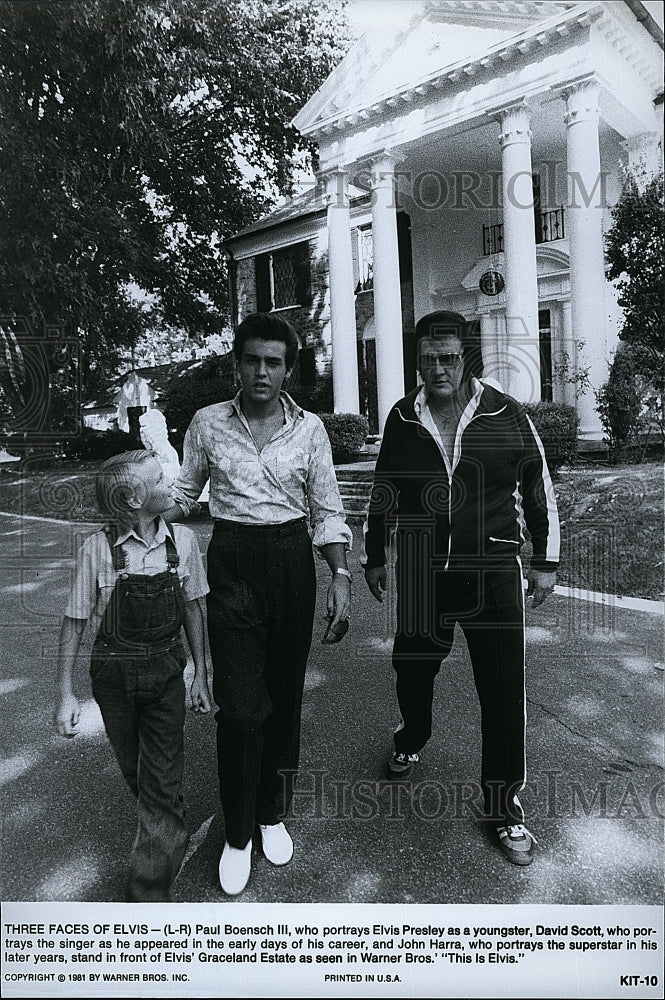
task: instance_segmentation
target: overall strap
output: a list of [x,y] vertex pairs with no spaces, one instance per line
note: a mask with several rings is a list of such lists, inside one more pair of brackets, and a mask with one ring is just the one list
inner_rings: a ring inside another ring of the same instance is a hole
[[[103,529],[106,536],[109,546],[113,562],[113,567],[116,571],[124,569],[126,565],[126,555],[122,547],[117,545],[116,543],[120,533],[116,525],[108,525]],[[180,559],[176,548],[174,531],[171,524],[167,524],[167,534],[165,539],[167,562],[168,570],[175,569],[179,566]]]
[[176,547],[174,530],[172,524],[165,522],[167,529],[167,535],[165,539],[167,560],[169,570],[176,569],[179,564],[180,559]]
[[117,525],[109,524],[103,529],[108,542],[113,563],[113,567],[116,571],[124,569],[126,565],[126,556],[122,546],[115,545],[119,536],[119,531]]

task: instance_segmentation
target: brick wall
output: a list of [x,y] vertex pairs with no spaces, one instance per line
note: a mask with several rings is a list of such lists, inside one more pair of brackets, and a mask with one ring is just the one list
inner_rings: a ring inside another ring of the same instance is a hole
[[[319,362],[325,361],[330,356],[330,343],[325,331],[329,320],[328,285],[328,262],[326,253],[319,254],[316,240],[309,240],[309,247],[311,284],[311,304],[307,306],[295,306],[278,311],[293,326],[301,340],[302,346],[315,348]],[[256,276],[254,258],[246,258],[238,261],[236,275],[236,292],[238,307],[238,322],[257,309]]]
[[253,257],[237,261],[236,278],[236,299],[238,306],[238,323],[249,314],[255,312],[257,307],[256,296],[256,284],[254,262]]

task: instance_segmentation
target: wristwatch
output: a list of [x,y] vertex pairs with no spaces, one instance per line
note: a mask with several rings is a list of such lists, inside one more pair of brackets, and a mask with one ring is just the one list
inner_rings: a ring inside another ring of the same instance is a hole
[[334,573],[345,576],[352,580],[352,573],[347,569],[341,567],[337,567]]

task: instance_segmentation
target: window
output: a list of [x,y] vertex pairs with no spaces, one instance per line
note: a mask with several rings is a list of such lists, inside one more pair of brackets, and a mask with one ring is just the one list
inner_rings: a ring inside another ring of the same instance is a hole
[[538,312],[539,326],[539,335],[541,390],[541,401],[552,402],[553,397],[552,388],[552,338],[551,315],[549,309],[543,309]]
[[257,298],[257,311],[263,312],[297,306],[308,306],[311,302],[311,280],[309,250],[309,243],[305,241],[300,243],[259,255],[255,259],[255,267]]
[[352,243],[353,257],[354,289],[356,293],[372,289],[373,285],[373,239],[371,227],[367,226],[355,230],[354,237]]

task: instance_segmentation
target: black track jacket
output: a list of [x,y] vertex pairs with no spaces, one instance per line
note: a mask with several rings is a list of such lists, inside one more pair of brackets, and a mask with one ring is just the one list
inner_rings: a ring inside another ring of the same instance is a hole
[[445,568],[463,564],[479,566],[514,560],[524,540],[523,525],[528,529],[533,545],[532,567],[544,571],[556,571],[559,558],[559,524],[554,492],[540,439],[534,426],[517,401],[492,386],[473,379],[473,395],[460,421],[449,475],[440,447],[418,417],[419,388],[397,402],[388,415],[376,467],[365,530],[366,568],[385,565],[390,530],[397,526],[398,534],[426,532],[433,538],[434,551]]

